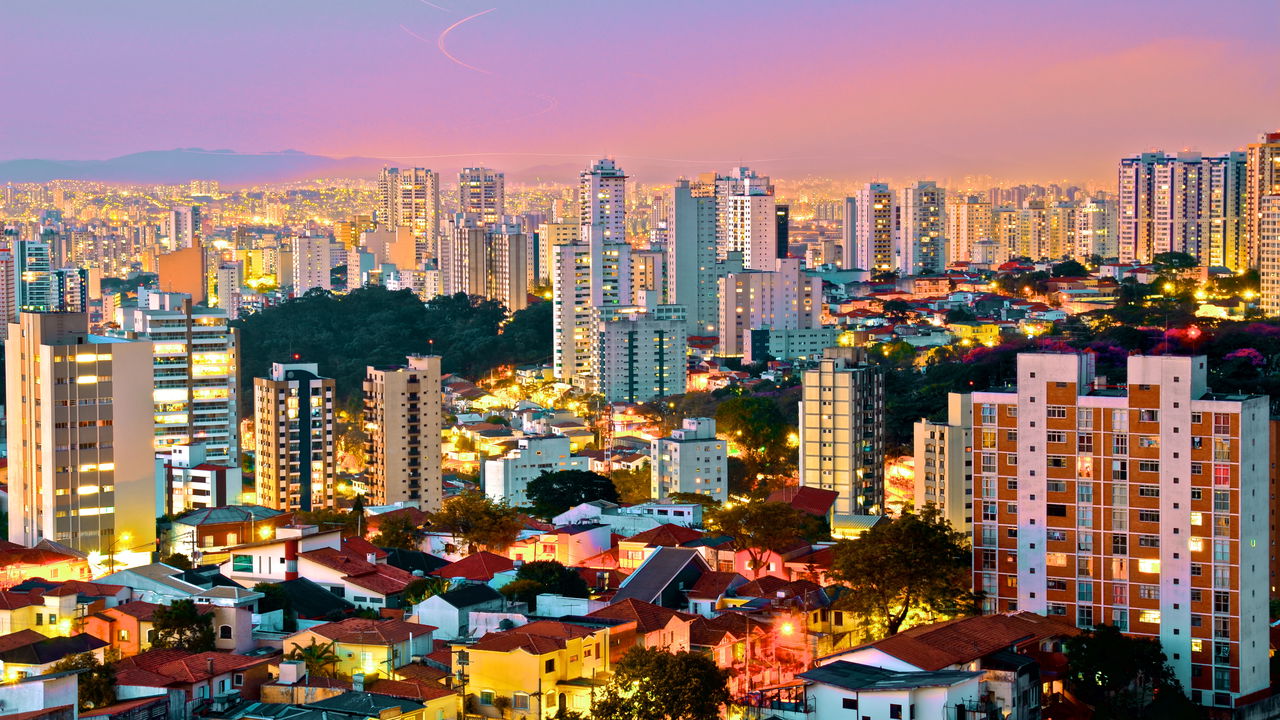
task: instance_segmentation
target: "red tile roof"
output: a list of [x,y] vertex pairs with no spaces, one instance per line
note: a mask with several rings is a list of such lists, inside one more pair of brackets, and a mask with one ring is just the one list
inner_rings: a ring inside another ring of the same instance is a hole
[[0,652],[8,651],[13,649],[27,646],[48,639],[47,637],[40,633],[30,629],[25,629],[6,635],[0,636]]
[[274,659],[270,656],[248,656],[219,652],[191,653],[185,650],[162,649],[149,651],[117,662],[117,684],[156,687],[190,684],[203,681],[215,676],[233,672],[268,663]]
[[43,593],[50,596],[62,596],[74,594],[83,594],[89,596],[106,596],[117,595],[127,588],[122,585],[111,584],[74,580],[67,580],[58,587]]
[[[0,715],[0,720],[31,720],[48,716],[59,716],[62,712],[70,715],[73,708],[71,705],[64,705],[23,712]],[[155,698],[147,698],[147,700],[152,700]]]
[[[366,692],[414,700],[426,701],[449,696],[457,696],[457,691],[423,682],[383,679],[379,679],[365,687]],[[399,675],[399,668],[395,672]]]
[[511,652],[519,650],[536,655],[543,655],[561,650],[566,647],[565,639],[522,632],[523,628],[514,630],[487,634],[467,649],[474,651]]
[[445,578],[455,578],[459,577],[474,581],[488,582],[498,573],[514,569],[514,564],[511,559],[486,551],[480,551],[455,562],[439,568],[433,572],[434,575]]
[[415,635],[420,637],[438,628],[433,626],[399,620],[375,620],[363,618],[349,618],[341,621],[327,623],[310,628],[309,631],[337,642],[353,644],[386,645],[407,641]]
[[7,591],[0,591],[0,610],[13,610],[36,605],[43,604],[40,594],[18,593]]
[[677,547],[702,537],[703,533],[684,526],[672,524],[664,524],[627,538],[624,542],[635,543],[641,543],[647,547],[665,546],[670,547]]
[[634,599],[627,599],[588,614],[587,617],[627,620],[636,622],[637,630],[645,634],[666,628],[674,617],[687,623],[693,621],[700,616],[683,613],[650,603]]
[[812,515],[823,517],[827,516],[839,495],[837,491],[811,487],[786,487],[776,490],[768,496],[767,502],[779,502],[789,504],[794,508]]
[[586,637],[594,634],[596,630],[580,625],[552,620],[538,620],[517,628],[520,632],[540,636],[566,639]]
[[1027,642],[1053,637],[1079,634],[1079,629],[1062,621],[1027,612],[1008,614],[977,616],[910,628],[888,638],[828,656],[835,657],[868,648],[873,648],[926,671],[934,671],[975,660],[997,651]]
[[716,599],[726,594],[733,583],[740,580],[746,580],[741,575],[735,572],[711,571],[703,574],[688,592],[688,597],[695,599]]
[[[374,547],[366,541],[353,538],[348,540],[342,551],[331,548],[320,548],[299,554],[301,558],[328,568],[344,573],[344,580],[359,587],[384,595],[394,594],[403,590],[415,577],[411,573],[389,565],[369,562],[358,549],[365,545],[372,549]],[[359,543],[352,545],[352,540],[359,540]]]

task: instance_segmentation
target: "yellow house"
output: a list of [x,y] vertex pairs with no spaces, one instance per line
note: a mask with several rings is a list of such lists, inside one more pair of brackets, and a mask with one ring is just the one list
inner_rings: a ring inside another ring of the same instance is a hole
[[593,696],[606,681],[610,672],[609,653],[609,629],[593,628],[544,619],[511,630],[487,634],[473,645],[453,645],[453,670],[466,675],[466,696],[473,712],[486,717],[502,717],[505,706],[513,717],[527,716],[530,720],[556,717],[558,710],[588,714]]
[[287,657],[296,650],[303,655],[311,645],[322,647],[332,643],[336,662],[331,667],[331,671],[341,676],[351,677],[359,673],[370,679],[377,677],[397,679],[395,669],[410,664],[416,656],[427,656],[432,650],[432,636],[433,626],[399,620],[376,620],[361,618],[351,618],[341,621],[322,624],[296,633],[285,639],[283,649]]
[[960,344],[973,346],[980,345],[994,346],[1000,343],[1001,339],[1002,327],[999,323],[970,321],[958,321],[947,324],[947,329],[955,335],[956,339]]
[[57,594],[21,593],[4,590],[0,592],[0,636],[28,629],[33,630],[47,637],[64,637],[72,634],[74,621],[76,617],[77,597],[73,594]]

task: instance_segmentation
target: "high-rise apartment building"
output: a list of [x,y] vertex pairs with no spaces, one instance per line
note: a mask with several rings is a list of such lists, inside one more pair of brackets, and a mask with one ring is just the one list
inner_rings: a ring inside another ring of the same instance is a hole
[[1074,257],[1082,261],[1095,256],[1105,259],[1114,258],[1118,256],[1115,203],[1107,198],[1093,198],[1081,202],[1075,209],[1075,244]]
[[316,363],[274,363],[269,377],[254,377],[255,439],[258,504],[281,510],[310,510],[336,506],[336,465],[334,423],[334,379],[319,377]]
[[681,428],[674,430],[670,436],[654,439],[651,444],[651,496],[659,501],[675,493],[697,493],[721,502],[728,499],[727,474],[727,443],[716,437],[714,418],[684,418]]
[[592,353],[586,372],[575,377],[574,382],[587,392],[601,394],[607,402],[638,403],[685,392],[687,379],[686,352],[686,321],[683,306],[661,305],[648,308],[634,306],[597,308],[594,312],[589,340]]
[[61,310],[57,282],[54,276],[50,245],[45,241],[17,239],[13,243],[13,270],[15,274],[15,299],[14,314],[5,321],[16,321],[17,313],[22,311],[45,312]]
[[237,465],[240,460],[237,402],[238,374],[235,336],[229,327],[227,313],[222,309],[194,305],[189,295],[157,292],[139,288],[137,305],[119,308],[117,319],[120,326],[112,335],[150,341],[153,353],[154,450],[162,451],[176,445],[201,444],[206,446],[205,456],[210,462]]
[[537,266],[534,272],[538,285],[550,285],[552,281],[553,270],[555,262],[555,248],[562,245],[578,242],[581,226],[576,222],[546,222],[539,225],[536,232],[536,242],[537,252],[530,258],[537,257]]
[[512,312],[528,307],[528,238],[517,224],[498,223],[485,225],[479,215],[459,213],[453,217],[448,235],[441,241],[439,263],[442,292],[448,295],[459,293],[483,297],[499,302]]
[[237,260],[220,262],[215,275],[215,305],[226,312],[229,320],[235,320],[239,318],[243,295],[244,277],[243,262]]
[[461,170],[458,177],[459,206],[461,212],[479,215],[484,225],[501,222],[505,211],[505,178],[503,173],[484,167],[469,167]]
[[484,460],[482,464],[481,481],[485,493],[494,500],[505,501],[514,506],[527,506],[529,502],[527,492],[528,484],[545,473],[573,470],[588,471],[589,463],[587,456],[573,456],[569,438],[558,435],[527,436],[516,439],[517,444],[503,456]]
[[[713,196],[696,194],[689,181],[681,179],[672,187],[667,222],[667,303],[683,305],[686,309],[691,335],[718,335],[719,300],[717,296],[718,279],[716,217],[716,202]],[[741,270],[741,256],[735,256],[736,269]]]
[[947,249],[947,263],[973,261],[974,247],[994,237],[992,205],[984,196],[962,194],[949,196],[946,207],[949,238]]
[[718,293],[720,307],[718,356],[737,357],[744,354],[746,346],[750,344],[750,331],[765,328],[776,330],[808,329],[819,326],[821,303],[821,281],[802,271],[799,258],[774,259],[775,269],[769,272],[747,271],[729,273],[720,278]]
[[440,356],[409,356],[405,366],[380,368],[368,367],[364,383],[364,420],[368,438],[366,445],[369,467],[368,481],[371,492],[371,502],[378,505],[400,503],[427,511],[439,510],[443,497],[441,466],[441,433],[442,425]]
[[852,197],[845,200],[843,235],[843,268],[848,269],[860,269],[876,272],[892,271],[899,268],[901,260],[896,254],[896,227],[898,220],[897,199],[886,183],[869,183]]
[[155,518],[162,514],[155,486],[152,441],[152,361],[150,344],[89,335],[88,315],[81,313],[22,313],[10,327],[5,348],[6,357],[9,508],[9,540],[28,546],[46,538],[91,554],[91,563],[128,564],[146,563],[155,546]]
[[933,181],[919,181],[915,185],[903,188],[899,194],[900,221],[898,242],[901,248],[901,272],[905,275],[923,275],[940,274],[945,271],[948,257],[948,246],[946,203],[946,190],[938,187]]
[[1263,196],[1258,204],[1259,219],[1255,222],[1260,262],[1260,306],[1265,315],[1269,317],[1280,316],[1280,193]]
[[838,347],[827,349],[816,368],[805,371],[802,378],[802,399],[800,407],[799,485],[834,490],[839,493],[832,510],[831,525],[835,534],[847,533],[857,528],[855,516],[883,514],[884,501],[884,376],[878,367],[865,363],[862,349]]
[[172,207],[165,216],[165,230],[167,237],[167,249],[172,251],[199,246],[202,235],[201,228],[201,207],[197,205],[186,205]]
[[1217,157],[1205,157],[1192,151],[1170,156],[1162,152],[1153,152],[1122,159],[1119,166],[1118,239],[1120,260],[1148,262],[1158,253],[1185,252],[1203,264],[1243,271],[1252,265],[1244,239],[1246,171],[1245,153],[1233,152]]
[[292,283],[295,297],[300,297],[312,289],[322,289],[327,291],[332,289],[331,274],[332,267],[331,242],[327,237],[302,236],[294,238],[290,241],[292,248]]
[[955,530],[972,535],[973,501],[972,491],[973,463],[972,448],[973,440],[972,401],[970,394],[949,393],[947,418],[941,421],[921,420],[914,424],[914,478],[913,497],[914,505],[918,508],[931,504],[937,507]]
[[581,173],[579,190],[581,218],[579,241],[556,246],[553,273],[553,361],[556,377],[568,380],[589,374],[595,357],[594,342],[598,335],[597,310],[627,306],[632,301],[630,259],[630,247],[625,241],[624,193],[626,176],[611,159],[601,159]]
[[725,205],[721,216],[722,226],[718,252],[719,259],[724,260],[732,253],[740,253],[746,269],[769,271],[777,257],[777,233],[776,198],[771,194],[755,194],[745,193],[727,195],[723,201]]
[[377,221],[380,225],[391,228],[404,226],[412,228],[414,234],[422,243],[422,255],[434,255],[440,230],[440,210],[439,177],[437,173],[423,168],[384,168],[379,179],[379,204]]
[[1280,131],[1262,134],[1255,143],[1246,146],[1246,181],[1243,232],[1245,239],[1245,256],[1239,259],[1239,264],[1249,267],[1257,266],[1260,262],[1262,232],[1263,202],[1267,196],[1280,195]]
[[1130,356],[1126,388],[1116,388],[1095,375],[1092,355],[1027,353],[1018,356],[1016,390],[973,393],[974,579],[989,612],[1028,611],[1066,618],[1085,628],[1107,622],[1132,635],[1158,639],[1174,673],[1197,703],[1230,707],[1240,698],[1266,689],[1269,685],[1267,526],[1269,401],[1266,397],[1213,393],[1207,386],[1206,357]]

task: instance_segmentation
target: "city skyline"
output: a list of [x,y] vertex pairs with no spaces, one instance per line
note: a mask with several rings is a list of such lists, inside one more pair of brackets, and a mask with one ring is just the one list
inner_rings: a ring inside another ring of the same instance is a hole
[[[576,7],[568,3],[513,4],[405,2],[370,6],[285,2],[252,8],[236,2],[162,15],[153,1],[104,8],[85,3],[77,15],[19,2],[2,9],[12,25],[29,29],[12,42],[18,58],[57,44],[40,73],[8,73],[5,84],[32,107],[53,106],[68,92],[93,113],[94,133],[84,133],[85,115],[24,113],[10,117],[0,159],[90,160],[175,147],[231,148],[249,154],[295,149],[333,157],[368,157],[435,168],[485,164],[507,171],[581,166],[584,157],[608,154],[641,171],[676,175],[713,166],[749,164],[768,174],[849,177],[992,175],[1015,179],[1110,182],[1115,157],[1160,147],[1170,152],[1192,147],[1211,155],[1239,148],[1280,112],[1276,78],[1266,71],[1280,56],[1265,34],[1280,13],[1273,5],[1242,0],[1210,13],[1196,3],[1084,4],[1065,16],[1056,9],[993,2],[975,10],[927,3],[891,7],[828,3],[764,7],[746,14],[725,4]],[[1215,103],[1168,103],[1196,87],[1214,87]],[[594,54],[610,62],[581,62]]]

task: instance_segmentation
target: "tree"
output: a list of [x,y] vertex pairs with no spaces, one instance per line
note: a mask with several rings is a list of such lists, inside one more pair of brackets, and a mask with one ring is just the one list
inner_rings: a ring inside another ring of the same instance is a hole
[[103,663],[92,653],[86,652],[65,657],[51,666],[49,672],[56,673],[79,670],[78,685],[78,705],[81,710],[87,710],[109,706],[116,702],[115,665],[110,661]]
[[377,547],[410,550],[415,550],[419,548],[422,535],[422,531],[406,513],[395,513],[378,520],[378,533],[370,540]]
[[1051,269],[1051,277],[1082,277],[1088,275],[1088,269],[1081,263],[1075,260],[1066,260],[1066,261],[1053,265]]
[[603,500],[616,503],[619,499],[619,494],[613,483],[609,478],[594,472],[579,470],[565,470],[553,472],[546,472],[528,483],[526,492],[534,513],[539,516],[549,518],[556,516],[579,504],[597,500]]
[[905,322],[914,308],[911,303],[900,299],[893,299],[882,302],[882,314],[894,322]]
[[1153,264],[1156,265],[1159,271],[1179,269],[1188,269],[1196,267],[1198,263],[1197,259],[1193,256],[1187,253],[1174,251],[1175,252],[1167,252],[1157,253],[1153,255],[1152,260]]
[[651,466],[647,462],[634,470],[624,468],[612,470],[612,481],[619,497],[621,502],[634,504],[648,501],[652,496],[652,487]]
[[751,569],[757,573],[763,565],[768,553],[784,551],[805,539],[807,533],[819,533],[820,520],[785,503],[753,500],[749,502],[738,503],[707,510],[705,516],[708,527],[712,532],[728,536],[732,539],[734,549],[747,552]]
[[428,598],[445,593],[450,589],[451,585],[449,579],[437,577],[420,577],[410,582],[403,591],[403,598],[410,605],[415,605]]
[[153,648],[172,649],[181,649],[197,653],[215,650],[215,636],[213,626],[213,617],[211,613],[202,613],[191,599],[175,600],[171,605],[158,607],[155,611],[153,621],[155,637],[151,644]]
[[557,561],[534,561],[523,564],[517,572],[515,580],[501,588],[501,592],[510,599],[527,603],[531,611],[536,609],[536,598],[538,594],[548,593],[571,597],[586,598],[589,594],[589,589],[584,579],[575,571],[566,567]]
[[773,466],[783,463],[788,453],[786,439],[791,425],[773,400],[765,397],[735,397],[727,400],[718,407],[715,414],[717,430],[733,440],[742,450],[748,466],[754,466],[758,472],[764,472]]
[[363,512],[358,514],[352,511],[344,511],[332,508],[322,508],[317,510],[307,511],[298,511],[293,514],[295,523],[303,525],[315,525],[324,530],[340,529],[343,538],[356,536],[361,528],[363,516]]
[[1119,720],[1123,718],[1198,718],[1196,710],[1186,698],[1157,640],[1131,637],[1124,634],[1115,626],[1100,625],[1068,639],[1065,650],[1068,662],[1068,681],[1074,695],[1094,707],[1098,720]]
[[660,649],[634,647],[616,664],[614,675],[592,708],[592,717],[596,720],[715,720],[720,717],[720,708],[730,700],[727,687],[728,671],[717,667],[711,656],[687,651],[670,653]]
[[446,500],[440,510],[429,515],[428,525],[432,530],[449,533],[467,546],[468,554],[482,547],[498,550],[504,550],[515,542],[524,526],[519,513],[503,501],[496,501],[477,491],[464,492]]
[[841,599],[844,608],[860,616],[867,627],[870,640],[896,634],[910,617],[934,618],[970,612],[976,604],[971,589],[971,552],[964,534],[953,529],[935,506],[927,505],[918,513],[908,509],[895,519],[878,524],[855,539],[840,541],[835,545],[831,576],[850,589]]
[[270,582],[260,582],[253,587],[254,591],[262,593],[265,597],[258,601],[258,609],[261,614],[278,610],[282,611],[282,629],[287,632],[297,631],[297,616],[290,597],[281,587],[278,583]]
[[969,308],[957,307],[947,311],[945,318],[947,323],[964,322],[976,321],[977,317]]
[[193,564],[191,558],[185,554],[176,552],[163,557],[160,562],[171,567],[183,570],[189,570],[193,568]]
[[289,660],[300,660],[305,663],[308,675],[322,677],[337,677],[337,666],[340,661],[333,642],[323,643],[318,643],[315,637],[312,637],[309,645],[303,646],[295,643],[287,656]]
[[673,503],[697,504],[701,505],[705,508],[718,506],[718,502],[709,496],[698,493],[686,492],[676,492],[668,494],[667,498]]

